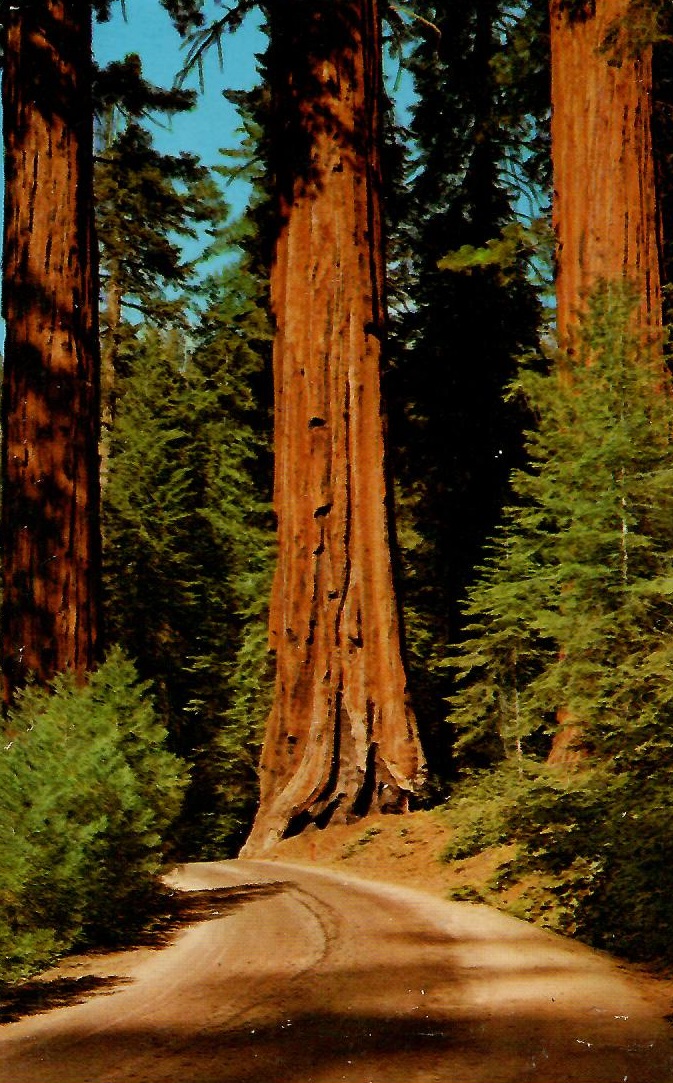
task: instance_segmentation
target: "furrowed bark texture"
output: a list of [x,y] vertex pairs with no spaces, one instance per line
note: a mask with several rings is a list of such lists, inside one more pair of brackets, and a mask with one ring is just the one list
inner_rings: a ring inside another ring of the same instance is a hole
[[608,37],[627,14],[631,0],[598,0],[576,5],[573,12],[563,0],[551,0],[553,215],[557,241],[557,318],[560,343],[567,344],[588,292],[602,280],[632,279],[640,298],[639,317],[642,324],[657,329],[661,323],[661,303],[657,209],[652,143],[652,59],[650,47],[635,54],[623,28],[610,44]]
[[3,120],[5,171],[5,210],[3,272],[3,314],[7,322],[2,401],[2,452],[3,666],[5,698],[32,672],[42,682],[62,670],[86,671],[95,663],[99,643],[100,551],[98,457],[99,421],[99,364],[97,324],[97,261],[93,227],[93,146],[91,92],[91,5],[85,0],[33,0],[6,6],[4,21]]
[[[644,347],[649,349],[662,325],[659,237],[652,138],[652,48],[635,52],[624,23],[631,0],[589,0],[571,5],[564,0],[551,0],[553,216],[557,244],[556,289],[558,338],[561,347],[572,353],[573,337],[588,294],[603,281],[631,281],[638,297],[636,317],[645,334]],[[584,758],[582,722],[564,706],[557,711],[557,728],[548,759],[549,764],[571,768]],[[559,379],[572,380],[572,371],[565,366],[560,370]]]
[[384,269],[380,201],[380,26],[375,0],[335,0],[329,4],[284,0],[271,6],[271,49],[269,65],[277,110],[273,159],[278,189],[280,224],[272,273],[272,303],[275,316],[275,505],[278,517],[279,555],[270,616],[270,643],[277,656],[276,688],[261,760],[261,803],[245,853],[258,852],[283,835],[297,832],[310,823],[361,816],[373,809],[404,811],[422,772],[422,755],[407,695],[391,563],[380,383],[381,348],[385,330]]

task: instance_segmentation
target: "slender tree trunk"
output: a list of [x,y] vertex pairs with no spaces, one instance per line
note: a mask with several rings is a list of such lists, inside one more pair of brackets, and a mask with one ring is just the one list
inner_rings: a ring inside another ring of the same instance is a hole
[[551,0],[553,213],[557,242],[557,317],[560,342],[566,345],[588,292],[602,280],[631,279],[639,292],[640,322],[655,329],[661,325],[660,257],[652,141],[652,48],[635,51],[624,26],[611,41],[615,29],[627,16],[631,0],[589,0],[573,12],[563,0]]
[[360,816],[372,810],[403,811],[422,771],[422,756],[407,693],[391,564],[380,381],[380,367],[385,318],[380,162],[380,28],[376,0],[279,0],[271,6],[270,77],[276,104],[274,166],[278,197],[279,228],[272,271],[272,303],[275,320],[276,457],[275,504],[278,517],[279,556],[271,606],[270,641],[277,658],[276,689],[261,760],[261,805],[246,852],[255,852],[309,824]]
[[85,0],[34,0],[7,6],[4,13],[3,108],[5,175],[5,213],[3,269],[3,313],[7,323],[2,408],[3,669],[6,700],[30,672],[42,681],[67,668],[81,673],[95,662],[99,641],[100,549],[98,457],[99,421],[98,285],[93,223],[93,127],[91,96],[91,5]]
[[110,452],[117,402],[117,374],[119,362],[119,348],[122,311],[122,293],[112,267],[109,272],[105,296],[106,303],[102,316],[107,325],[107,335],[102,328],[101,341],[100,375],[101,391],[100,484],[103,494],[108,480]]
[[[629,38],[628,19],[630,0],[587,0],[572,7],[563,0],[551,0],[553,215],[557,244],[556,290],[558,343],[572,355],[574,334],[588,294],[602,281],[630,281],[638,292],[637,320],[651,342],[661,327],[660,246],[652,139],[652,49],[635,50]],[[582,760],[582,721],[565,705],[557,713],[557,728],[547,762],[570,768]],[[570,367],[561,369],[560,379],[573,379]]]

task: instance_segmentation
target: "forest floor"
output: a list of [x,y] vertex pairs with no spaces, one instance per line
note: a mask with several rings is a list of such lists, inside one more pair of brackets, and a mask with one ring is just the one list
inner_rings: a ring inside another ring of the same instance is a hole
[[[281,841],[265,858],[271,860],[323,866],[352,873],[364,879],[391,882],[425,891],[445,898],[491,902],[493,880],[501,866],[511,854],[512,847],[492,847],[468,859],[447,862],[443,860],[443,852],[451,837],[451,828],[440,808],[427,811],[417,811],[403,816],[375,815],[351,824],[331,825],[325,830],[309,829],[298,836]],[[504,892],[502,899],[504,906],[514,896]]]

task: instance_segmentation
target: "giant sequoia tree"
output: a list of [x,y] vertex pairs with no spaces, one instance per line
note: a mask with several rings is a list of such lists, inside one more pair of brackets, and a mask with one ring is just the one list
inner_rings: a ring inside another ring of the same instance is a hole
[[564,344],[587,295],[600,280],[630,279],[638,289],[640,322],[657,327],[661,321],[661,307],[655,185],[652,145],[652,47],[638,32],[632,0],[551,0],[552,86],[552,149],[554,180],[554,217],[557,240],[557,275],[556,286],[559,338]]
[[278,519],[279,555],[271,605],[270,638],[277,661],[276,688],[261,761],[261,805],[247,848],[252,852],[307,824],[379,810],[403,810],[418,780],[422,757],[407,696],[391,564],[380,386],[380,360],[385,331],[384,267],[380,201],[380,24],[376,0],[341,0],[327,5],[309,0],[283,0],[269,5],[270,43],[268,65],[274,103],[270,157],[275,184],[277,230],[271,284],[275,322],[275,503]]
[[[563,0],[551,0],[553,213],[557,244],[557,326],[560,345],[572,352],[579,318],[588,296],[600,282],[629,281],[637,293],[635,318],[642,328],[655,330],[662,322],[655,180],[652,144],[652,47],[637,34],[632,0],[595,0],[570,4]],[[558,708],[559,727],[550,756],[550,762],[563,762],[577,754],[569,750],[577,738],[579,720],[565,707]],[[564,363],[560,378],[572,378]]]
[[3,6],[3,109],[5,180],[5,213],[3,267],[3,311],[7,326],[4,368],[2,419],[3,668],[6,694],[31,671],[43,681],[61,670],[84,671],[93,665],[99,644],[99,483],[98,479],[99,359],[97,316],[97,262],[93,223],[93,157],[91,83],[91,4],[85,0],[36,0],[32,3]]

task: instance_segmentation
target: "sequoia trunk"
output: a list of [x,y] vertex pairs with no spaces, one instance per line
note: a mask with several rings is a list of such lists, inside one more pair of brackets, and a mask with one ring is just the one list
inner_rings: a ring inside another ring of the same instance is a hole
[[92,666],[98,649],[100,554],[98,454],[99,422],[99,364],[97,324],[97,261],[93,227],[93,120],[91,98],[91,5],[85,0],[36,0],[6,7],[4,14],[3,84],[5,187],[3,310],[6,326],[2,411],[3,668],[6,699],[30,672],[43,682],[66,668],[81,672]]
[[278,519],[279,554],[270,615],[270,644],[277,657],[276,689],[261,760],[261,804],[246,852],[255,852],[308,824],[363,815],[373,809],[403,811],[422,771],[422,756],[407,693],[391,564],[380,383],[380,367],[385,321],[380,162],[380,28],[376,0],[281,0],[271,5],[269,70],[276,108],[273,155],[279,228],[272,271],[272,303],[276,324],[274,352],[275,404],[275,503]]
[[631,279],[638,290],[641,323],[657,328],[661,322],[659,250],[652,140],[652,48],[637,49],[629,37],[627,18],[632,0],[592,0],[571,6],[565,0],[551,0],[553,212],[557,243],[556,299],[559,340],[565,344],[588,292],[602,280]]
[[[556,290],[558,343],[572,355],[573,335],[588,294],[603,281],[630,281],[637,292],[637,320],[651,341],[662,324],[660,272],[660,253],[652,137],[652,50],[631,40],[628,22],[631,0],[587,0],[568,5],[567,0],[551,0],[553,215],[557,243]],[[547,762],[572,768],[582,757],[583,723],[564,705],[557,713],[557,728]],[[572,379],[571,370],[564,367],[559,378]]]

